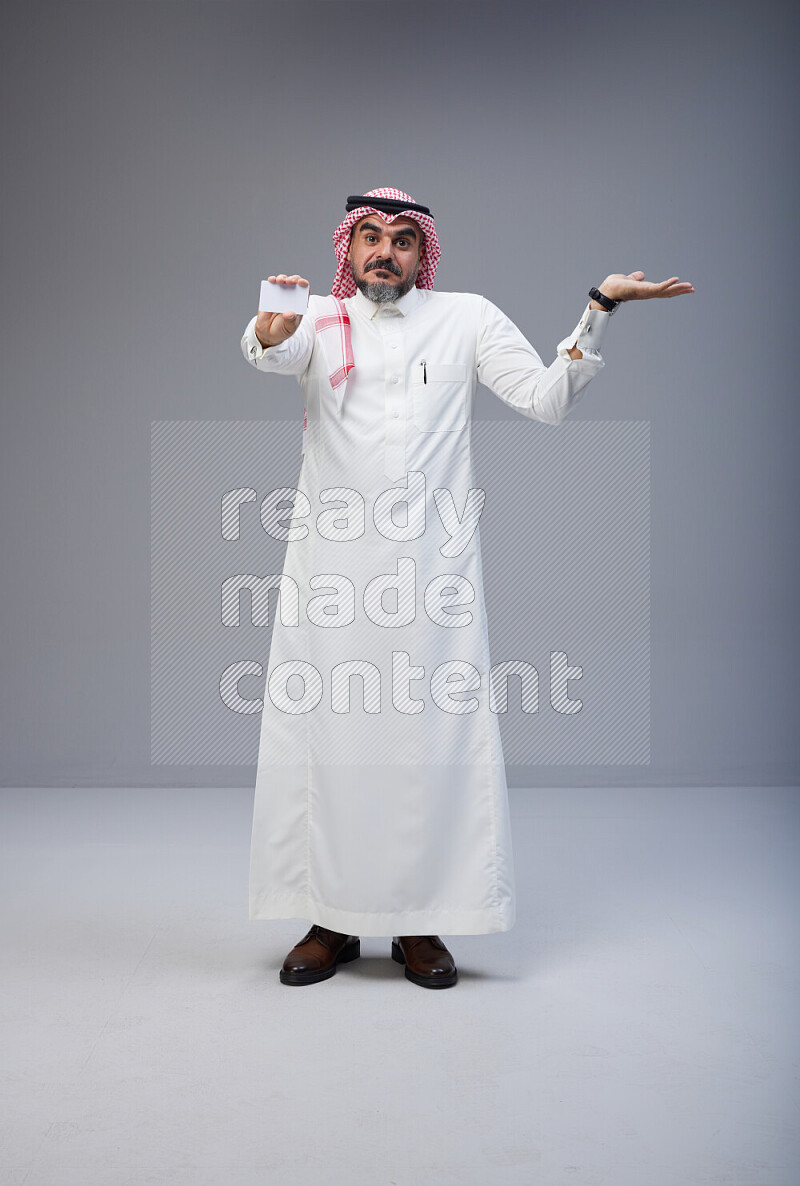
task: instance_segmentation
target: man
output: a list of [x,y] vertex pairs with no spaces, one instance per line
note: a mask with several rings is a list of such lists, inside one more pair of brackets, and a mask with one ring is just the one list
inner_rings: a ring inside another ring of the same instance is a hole
[[[478,525],[485,492],[474,488],[470,442],[474,394],[478,380],[522,415],[557,426],[604,363],[597,350],[609,318],[620,302],[693,292],[678,276],[654,285],[640,271],[606,276],[549,368],[504,313],[480,295],[432,291],[440,250],[432,213],[401,190],[382,188],[348,198],[345,219],[333,236],[338,266],[330,297],[310,296],[306,316],[259,311],[241,339],[244,357],[260,371],[296,375],[305,395],[303,462],[297,490],[279,490],[267,509],[288,542],[269,659],[253,817],[250,877],[250,919],[307,917],[312,927],[286,957],[280,979],[287,984],[317,983],[360,954],[360,934],[392,936],[391,954],[412,982],[435,989],[457,983],[456,963],[439,935],[507,931],[514,923],[514,882],[506,781],[490,672]],[[282,273],[269,278],[281,285],[308,286],[303,276]]]

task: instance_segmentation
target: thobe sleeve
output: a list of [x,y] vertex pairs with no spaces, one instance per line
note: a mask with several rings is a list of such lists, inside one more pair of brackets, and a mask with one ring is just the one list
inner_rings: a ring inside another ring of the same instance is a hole
[[281,344],[265,348],[259,341],[255,333],[256,316],[249,322],[241,341],[241,349],[246,360],[259,370],[300,376],[308,367],[313,350],[315,338],[313,313],[309,304],[309,310],[302,318],[300,324],[294,334]]
[[[610,313],[587,306],[573,333],[558,344],[556,360],[547,368],[538,353],[513,322],[498,308],[485,298],[481,298],[481,306],[477,348],[477,378],[502,400],[525,416],[556,425],[562,421],[578,400],[585,387],[605,364],[598,350]],[[572,360],[566,350],[576,346],[584,353],[581,359]]]

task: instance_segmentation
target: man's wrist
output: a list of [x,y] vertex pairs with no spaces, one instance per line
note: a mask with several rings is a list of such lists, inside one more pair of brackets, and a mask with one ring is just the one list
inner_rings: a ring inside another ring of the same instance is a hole
[[249,361],[256,365],[264,357],[265,353],[269,348],[260,338],[257,333],[255,327],[256,317],[249,323],[245,335],[245,349]]
[[597,310],[601,309],[609,314],[612,314],[618,309],[621,300],[610,295],[607,286],[608,282],[613,281],[614,277],[608,277],[600,288],[592,287],[588,294],[591,300],[590,308]]
[[611,315],[606,310],[599,306],[599,302],[590,301],[585,308],[584,312],[573,333],[559,343],[556,350],[563,358],[575,360],[585,357],[585,351],[597,352],[599,348]]

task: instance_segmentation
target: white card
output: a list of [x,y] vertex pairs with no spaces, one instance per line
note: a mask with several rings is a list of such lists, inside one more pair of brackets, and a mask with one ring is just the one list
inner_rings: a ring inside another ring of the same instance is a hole
[[306,285],[284,285],[265,280],[261,282],[258,310],[266,312],[295,313],[302,315],[306,313],[310,288]]

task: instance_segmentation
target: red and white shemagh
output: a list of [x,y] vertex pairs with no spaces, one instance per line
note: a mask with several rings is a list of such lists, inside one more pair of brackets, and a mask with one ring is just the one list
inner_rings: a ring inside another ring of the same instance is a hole
[[354,366],[354,362],[350,335],[350,320],[344,301],[338,297],[332,295],[324,301],[327,307],[324,312],[315,318],[315,330],[326,359],[330,382],[335,394],[339,411],[341,411],[348,375]]
[[[334,233],[333,241],[338,264],[327,309],[315,319],[315,328],[326,357],[331,385],[336,395],[338,406],[341,411],[348,376],[354,365],[350,334],[350,322],[344,300],[355,295],[357,288],[347,256],[353,226],[370,213],[390,224],[398,218],[413,220],[425,234],[425,253],[415,283],[417,288],[432,289],[436,271],[441,254],[433,217],[414,210],[400,211],[395,214],[389,214],[366,205],[350,211]],[[410,195],[395,188],[385,187],[368,191],[363,197],[388,198],[415,204]]]
[[[441,254],[433,217],[413,210],[401,211],[396,214],[388,214],[366,205],[349,212],[334,234],[333,240],[338,266],[330,294],[342,298],[355,296],[356,286],[347,256],[353,225],[369,214],[373,214],[390,224],[398,218],[406,218],[418,224],[425,235],[425,254],[415,284],[419,288],[432,289],[436,271]],[[407,193],[390,187],[369,190],[364,197],[387,198],[414,203],[414,199]]]

